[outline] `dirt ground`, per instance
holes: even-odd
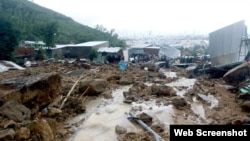
[[[171,66],[169,69],[162,69],[169,72],[176,72],[177,77],[168,78],[160,71],[154,68],[151,70],[149,65],[146,70],[144,64],[136,64],[130,65],[126,71],[119,70],[118,64],[96,64],[92,63],[88,65],[81,62],[77,62],[69,63],[60,61],[47,61],[45,62],[40,62],[37,66],[29,67],[24,70],[11,70],[0,73],[0,82],[6,79],[22,76],[28,76],[43,73],[49,73],[54,72],[60,75],[62,79],[62,89],[61,94],[62,98],[58,100],[55,107],[59,109],[63,99],[67,98],[67,99],[59,115],[53,116],[49,116],[40,111],[33,115],[30,121],[42,119],[45,119],[48,123],[53,132],[53,140],[58,141],[67,141],[76,133],[77,129],[82,123],[82,121],[70,126],[67,122],[65,122],[83,113],[87,110],[85,106],[87,102],[91,101],[94,97],[103,96],[107,99],[112,99],[111,90],[117,88],[122,85],[132,85],[132,89],[128,92],[124,94],[124,102],[131,104],[140,100],[145,101],[154,99],[158,103],[164,103],[164,105],[175,105],[173,106],[175,113],[172,122],[176,124],[250,124],[250,115],[249,111],[244,109],[241,104],[244,99],[239,99],[237,91],[233,91],[233,87],[225,83],[222,78],[217,79],[213,79],[201,76],[196,78],[195,84],[192,88],[188,89],[184,86],[177,86],[173,89],[162,85],[163,84],[174,82],[182,77],[188,78],[188,72],[184,69]],[[13,128],[15,132],[13,139],[16,140],[27,140],[31,141],[40,140],[47,140],[38,132],[33,131],[30,127],[27,137],[21,137],[20,133],[19,133],[22,126],[25,121],[18,122],[14,121],[10,123],[11,120],[3,115],[0,115],[0,131],[9,128]],[[78,83],[73,90],[72,87],[82,74],[82,79],[102,79],[108,82],[102,92],[93,95],[89,92],[85,92],[86,88],[79,92],[80,87]],[[143,130],[139,132],[126,132],[126,128],[122,127],[116,127],[117,140],[122,141],[149,141],[154,140],[152,135],[148,132]],[[161,122],[150,127],[165,140],[169,140],[168,132],[163,126]],[[192,105],[195,101],[196,104],[202,104],[203,106],[205,117],[201,118],[200,114],[194,112]],[[141,119],[149,125],[153,123],[151,115],[142,115]],[[186,90],[185,97],[178,97],[175,92],[177,90]],[[200,96],[210,96],[214,97],[217,101],[208,101]],[[148,86],[143,84],[148,82],[152,84],[156,84],[160,86]],[[191,117],[192,122],[188,122],[188,115],[195,115]],[[66,96],[72,89],[72,91],[68,97]],[[15,125],[14,128],[9,125]],[[137,109],[134,111],[141,111]]]

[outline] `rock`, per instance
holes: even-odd
[[[10,101],[6,103],[1,107],[0,108],[0,114],[5,116],[15,121],[20,121],[18,122],[25,120],[29,120],[31,117],[31,113],[30,109],[29,109],[23,105],[15,101]]]
[[[6,130],[1,130],[0,133],[0,140],[3,141],[9,141],[14,140],[15,134],[16,134],[14,130],[12,129],[4,129]]]
[[[133,77],[132,76],[134,75],[125,75],[127,76],[122,76],[119,82],[119,84],[124,85],[128,85],[133,83]]]
[[[47,121],[48,120],[42,119],[38,119],[40,120],[37,120],[29,125],[28,128],[30,131],[32,135],[32,139],[34,140],[38,140],[39,139],[41,141],[53,141],[55,140],[53,131],[52,130]]]
[[[121,126],[117,125],[116,124],[115,129],[116,134],[123,134],[127,133],[127,129]]]
[[[51,107],[48,111],[48,116],[53,117],[58,115],[62,113],[62,110],[61,110],[57,108],[52,107],[52,109]]]
[[[20,103],[21,103],[33,111],[36,112],[38,111],[40,107],[44,107],[51,103],[61,92],[62,89],[61,78],[59,74],[51,73],[42,73],[40,74],[23,77],[18,77],[2,80],[0,86],[0,90],[2,90],[0,94],[0,103],[5,103],[9,101],[14,100]]]
[[[181,109],[186,106],[188,105],[185,99],[181,97],[175,97],[174,99],[173,97],[172,103],[177,109]]]
[[[30,130],[28,128],[24,127],[21,127],[23,128],[19,128],[21,129],[17,131],[16,134],[16,139],[20,141],[29,139],[30,137]]]
[[[151,91],[153,95],[162,96],[176,96],[176,92],[172,87],[164,85],[159,86],[154,84],[154,85],[151,86]]]
[[[107,88],[108,82],[104,79],[95,79],[87,80],[89,79],[84,79],[80,81],[79,88],[79,93],[81,94],[85,92],[85,95],[98,95],[102,93],[104,90],[105,92],[106,86]]]

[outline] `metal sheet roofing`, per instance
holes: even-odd
[[[76,44],[76,46],[96,46],[101,44],[108,43],[108,41],[88,41],[90,42],[79,43],[81,44]]]

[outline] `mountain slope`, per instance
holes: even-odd
[[[46,24],[54,22],[58,24],[58,33],[56,33],[56,43],[61,43],[59,44],[74,42],[72,43],[77,43],[94,40],[106,40],[110,41],[110,46],[125,46],[125,42],[116,35],[115,36],[109,32],[104,32],[90,27],[79,23],[75,21],[71,18],[59,13],[49,9],[40,6],[32,2],[25,0],[0,0],[0,18],[1,18],[11,23],[14,28],[21,32],[21,40],[42,40],[42,36],[39,33],[39,28]]]

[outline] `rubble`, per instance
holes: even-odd
[[[245,124],[249,123],[248,115],[249,103],[249,99],[241,99],[238,94],[233,93],[227,89],[226,85],[230,85],[222,78],[209,78],[200,76],[195,82],[193,87],[172,85],[166,85],[179,80],[182,82],[189,75],[185,69],[172,66],[168,68],[168,72],[176,72],[177,76],[172,77],[153,64],[131,64],[126,71],[121,71],[118,64],[104,64],[102,65],[89,62],[85,63],[75,60],[71,62],[63,61],[48,60],[48,61],[38,63],[37,66],[29,67],[24,70],[15,70],[0,72],[0,140],[10,140],[17,141],[26,140],[67,141],[80,130],[86,127],[84,123],[91,115],[100,116],[96,119],[102,119],[101,123],[95,121],[95,127],[102,126],[98,124],[108,125],[112,124],[113,120],[104,122],[105,115],[110,116],[122,110],[109,103],[116,100],[120,100],[119,106],[129,106],[133,107],[133,111],[139,113],[138,117],[148,125],[154,131],[165,140],[169,138],[165,124],[177,123],[181,123],[185,122],[189,123],[214,124]],[[127,124],[114,123],[112,132],[117,135],[118,141],[143,140],[154,140],[154,136],[150,133],[135,126],[136,130],[131,131]],[[122,93],[123,98],[117,98],[111,93],[122,86],[128,86],[128,90]],[[87,112],[92,112],[77,122],[69,123],[68,121]],[[96,106],[99,110],[91,109],[88,104],[96,100],[98,102]],[[209,96],[211,95],[219,100],[215,107]],[[196,108],[202,111],[201,116],[193,111],[191,111]],[[151,105],[146,102],[155,102],[155,105]],[[163,123],[160,119],[170,120]],[[121,113],[125,116],[129,113]],[[99,109],[105,108],[104,112]],[[104,99],[98,101],[99,97]],[[109,130],[110,126],[104,129]],[[140,105],[135,107],[135,103]],[[79,83],[75,82],[79,79]],[[87,126],[88,129],[92,126]],[[171,115],[172,112],[176,114]]]
[[[249,69],[250,71],[250,64],[247,62],[245,62],[231,69],[225,74],[224,73],[223,80],[227,83],[233,85],[237,85],[245,81],[249,78],[250,73]]]

